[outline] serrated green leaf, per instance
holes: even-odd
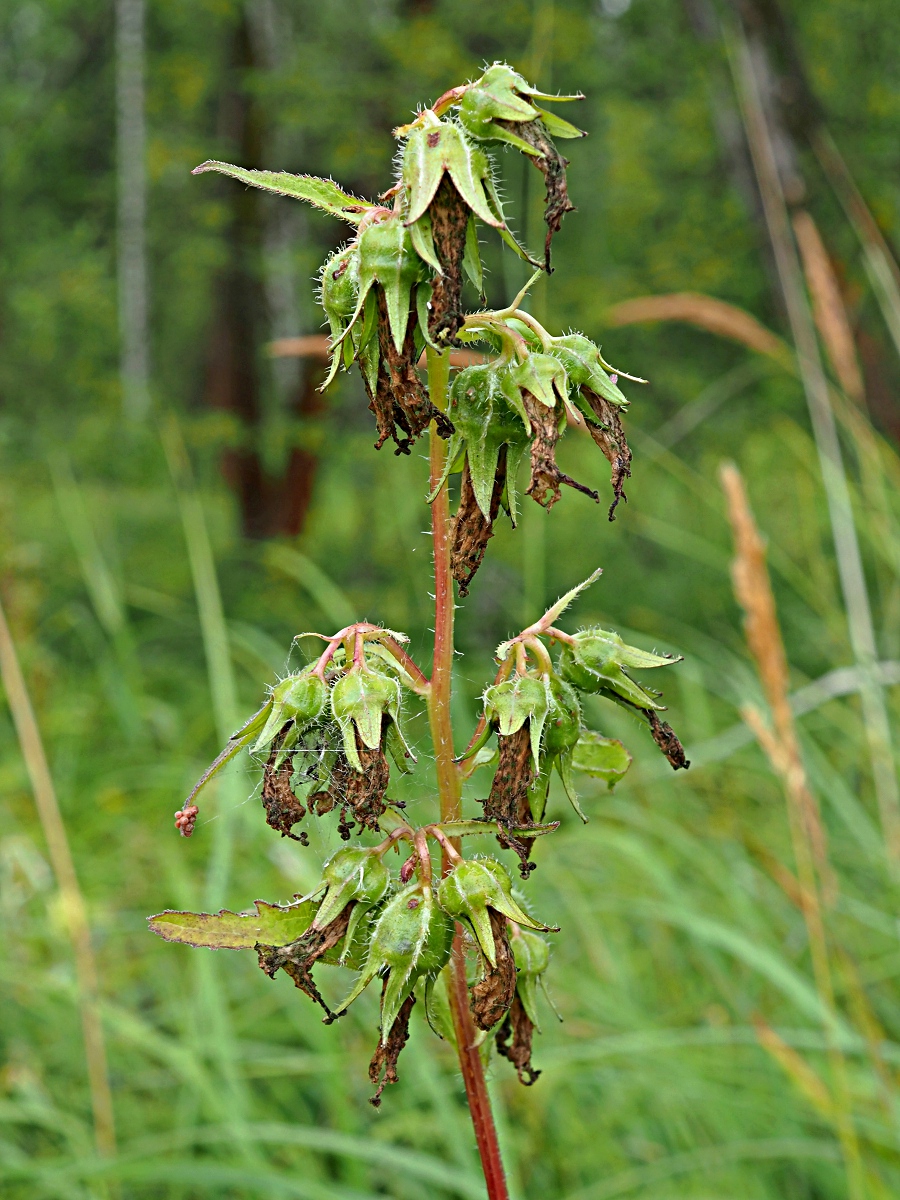
[[[251,949],[258,943],[275,946],[287,945],[299,938],[312,924],[318,905],[310,899],[293,905],[281,906],[257,900],[255,913],[237,914],[224,909],[215,914],[183,912],[168,910],[147,919],[150,929],[165,940],[199,947],[233,949]]]
[[[355,225],[359,224],[365,214],[377,206],[346,193],[333,181],[312,176],[248,169],[210,159],[194,169],[191,174],[214,172],[223,174],[265,191],[287,197],[303,200],[320,209]]]

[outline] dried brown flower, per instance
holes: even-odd
[[[475,1025],[481,1030],[489,1030],[502,1020],[512,1004],[515,993],[517,975],[514,957],[509,942],[507,917],[490,907],[488,911],[495,945],[496,967],[491,966],[485,958],[485,972],[483,977],[471,990],[471,1008]]]
[[[478,505],[473,488],[468,462],[464,466],[461,479],[460,498],[451,526],[451,571],[459,587],[460,595],[465,598],[472,580],[483,560],[488,542],[493,535],[493,523],[498,514],[506,480],[506,445],[500,448],[490,507],[490,519],[485,518]]]
[[[532,1085],[542,1073],[531,1066],[532,1043],[534,1026],[527,1014],[518,993],[516,994],[505,1020],[496,1036],[496,1045],[498,1053],[509,1060],[516,1068],[520,1082],[526,1086]]]
[[[300,938],[286,946],[277,947],[261,944],[256,945],[260,968],[272,979],[280,968],[292,978],[296,986],[324,1009],[326,1016],[326,1024],[330,1024],[336,1017],[321,995],[311,975],[311,969],[317,960],[340,942],[346,934],[352,910],[355,902],[351,901],[332,922],[320,930],[313,928],[308,929]]]
[[[626,439],[618,408],[603,397],[586,386],[582,386],[581,391],[597,418],[597,422],[587,420],[588,431],[611,465],[611,480],[614,496],[608,515],[610,521],[615,520],[615,512],[620,500],[628,501],[624,491],[625,482],[631,475],[632,453]]]
[[[380,1040],[369,1065],[369,1079],[377,1088],[375,1095],[370,1098],[370,1103],[376,1108],[380,1107],[382,1094],[386,1085],[398,1082],[397,1061],[409,1037],[409,1021],[412,1009],[416,1002],[416,996],[411,992],[401,1006],[391,1028],[387,1041],[383,1043]],[[385,977],[383,991],[387,984]],[[383,1068],[384,1074],[379,1080]]]

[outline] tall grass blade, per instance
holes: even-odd
[[[40,733],[5,612],[0,603],[0,674],[15,727],[63,904],[66,922],[74,954],[97,1151],[102,1157],[113,1157],[116,1152],[115,1124],[105,1042],[99,1008],[99,978],[91,940],[89,922],[66,831]]]
[[[201,500],[197,492],[187,451],[177,418],[171,412],[161,421],[160,432],[177,498],[194,587],[206,660],[213,714],[218,742],[223,746],[239,724],[239,708],[228,635],[213,553]],[[224,905],[233,846],[234,808],[224,798],[215,824],[204,903],[213,910]]]
[[[827,892],[834,889],[834,878],[827,860],[824,835],[817,804],[808,786],[788,695],[787,661],[765,560],[765,549],[748,503],[741,476],[734,466],[726,463],[719,474],[727,499],[736,552],[733,570],[735,594],[744,611],[747,644],[756,666],[772,715],[773,727],[771,731],[756,710],[749,707],[743,713],[783,782],[788,804],[789,824],[816,985],[822,1004],[832,1018],[823,1022],[823,1030],[829,1042],[829,1059],[832,1077],[834,1124],[842,1146],[850,1200],[862,1200],[866,1193],[863,1168],[852,1111],[845,1058],[833,1034],[834,988],[816,870]]]
[[[788,314],[815,438],[830,517],[839,574],[854,658],[867,676],[861,696],[874,783],[889,858],[895,869],[900,868],[900,798],[887,705],[873,669],[878,658],[871,609],[836,424],[791,230],[773,145],[758,87],[750,50],[737,29],[728,50]]]
[[[357,614],[352,602],[328,574],[307,556],[294,548],[282,544],[272,543],[266,547],[264,558],[267,565],[280,571],[297,582],[303,588],[325,616],[339,629],[357,621]]]

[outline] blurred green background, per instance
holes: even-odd
[[[147,0],[141,104],[138,0],[5,4],[0,25],[0,589],[43,735],[96,946],[118,1142],[113,1165],[96,1156],[75,970],[66,920],[12,720],[0,711],[0,1189],[8,1198],[482,1197],[483,1187],[455,1060],[418,1019],[395,1086],[374,1114],[364,1068],[376,1040],[377,996],[366,994],[337,1028],[327,1028],[287,978],[265,979],[250,955],[220,955],[157,942],[144,917],[167,907],[243,908],[310,889],[333,838],[323,827],[305,850],[264,826],[252,764],[241,759],[208,797],[192,840],[177,838],[171,816],[198,775],[288,662],[293,634],[366,617],[409,632],[414,654],[428,667],[430,617],[425,448],[402,460],[371,449],[375,429],[357,379],[345,375],[322,402],[317,359],[270,355],[272,341],[321,333],[314,274],[343,232],[327,217],[189,169],[207,158],[328,175],[370,197],[391,185],[392,126],[499,57],[545,89],[586,93],[574,118],[591,136],[567,145],[574,212],[553,245],[557,273],[537,286],[530,303],[551,330],[582,328],[614,363],[651,381],[629,387],[634,474],[615,525],[583,496],[570,492],[550,516],[530,504],[519,531],[501,528],[459,614],[458,742],[466,740],[497,642],[600,564],[605,574],[569,615],[570,624],[600,620],[638,644],[686,655],[664,680],[670,719],[694,764],[674,776],[637,723],[597,706],[590,723],[627,741],[636,763],[614,794],[585,788],[586,829],[557,796],[561,830],[543,843],[529,893],[539,914],[557,924],[549,986],[563,1023],[545,1007],[536,1086],[524,1090],[504,1061],[489,1072],[514,1197],[816,1200],[852,1194],[836,1130],[849,1112],[862,1156],[862,1196],[900,1195],[898,875],[886,855],[821,470],[797,373],[739,343],[680,322],[615,326],[609,308],[630,297],[696,291],[731,303],[791,339],[730,67],[745,33],[773,74],[769,96],[782,166],[821,231],[851,324],[866,397],[833,394],[888,709],[897,728],[900,645],[898,310],[810,147],[809,131],[826,123],[887,242],[900,236],[900,9],[893,0],[786,0],[787,43],[773,0],[722,6],[706,0],[367,0]],[[846,1060],[847,1088],[839,1103],[796,889],[783,788],[739,715],[742,704],[763,702],[728,577],[732,545],[716,469],[728,457],[739,464],[768,546],[807,770],[823,814],[837,886],[825,914],[836,996],[831,1038]],[[513,225],[533,247],[542,241],[540,177],[512,153],[497,158]],[[522,265],[483,232],[489,303],[508,301],[525,278]],[[605,489],[606,463],[573,433],[561,450],[564,470]],[[431,811],[427,754],[408,794],[414,815]],[[338,998],[350,973],[321,968],[322,989]],[[141,262],[133,231],[146,235],[147,284],[122,266]],[[778,1032],[777,1053],[759,1043],[759,1021]],[[120,365],[120,328],[129,329],[131,359]],[[409,726],[424,739],[426,722],[411,703]],[[142,354],[152,402],[143,416]],[[800,65],[820,106],[811,116]]]

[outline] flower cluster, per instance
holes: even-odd
[[[331,366],[324,387],[330,385],[341,366],[358,365],[377,427],[377,449],[390,439],[403,454],[430,425],[450,443],[446,478],[461,471],[460,498],[453,529],[453,572],[463,596],[482,560],[501,506],[516,524],[519,508],[517,469],[527,456],[531,473],[524,493],[549,509],[560,497],[561,484],[575,488],[597,502],[597,491],[570,478],[556,466],[555,445],[568,422],[588,431],[612,465],[612,519],[630,471],[631,456],[619,416],[628,404],[598,347],[580,332],[553,337],[519,307],[524,291],[507,310],[465,313],[461,302],[465,278],[481,293],[483,285],[477,223],[489,226],[526,261],[549,272],[551,239],[572,206],[568,196],[564,160],[552,139],[583,137],[582,131],[537,104],[578,98],[541,94],[506,64],[495,63],[477,80],[451,90],[394,133],[400,141],[397,182],[375,202],[352,197],[329,180],[241,168],[211,160],[195,172],[218,171],[265,190],[304,200],[355,226],[355,237],[325,261],[319,294],[331,334]],[[487,147],[491,142],[519,150],[545,175],[548,234],[541,265],[518,243],[507,225]],[[458,372],[449,413],[435,407],[417,368],[425,346],[440,350],[468,344],[480,346],[486,361]]]
[[[614,786],[627,772],[632,758],[621,742],[584,727],[581,697],[602,696],[642,716],[674,768],[688,766],[676,735],[658,716],[658,695],[633,679],[628,670],[658,668],[679,660],[627,646],[617,634],[593,627],[570,636],[554,624],[569,603],[600,573],[561,598],[538,622],[498,648],[499,673],[483,696],[483,717],[457,767],[464,777],[485,766],[493,767],[493,782],[480,819],[410,826],[401,807],[385,800],[389,774],[385,748],[403,770],[410,755],[399,724],[402,689],[427,696],[430,684],[401,646],[405,636],[366,623],[349,626],[328,639],[321,658],[273,686],[264,705],[235,736],[198,783],[183,811],[194,810],[196,792],[244,746],[266,756],[261,796],[269,825],[286,836],[306,815],[341,810],[339,833],[379,831],[382,819],[392,826],[379,845],[343,847],[325,864],[318,889],[289,906],[259,905],[254,915],[166,913],[151,918],[151,928],[165,938],[194,945],[256,949],[262,969],[271,976],[281,969],[334,1020],[377,978],[382,980],[381,1037],[369,1068],[378,1104],[385,1084],[397,1080],[397,1059],[407,1039],[411,1011],[420,998],[433,1031],[453,1042],[456,1038],[447,996],[447,971],[455,922],[465,930],[478,969],[469,986],[471,1016],[487,1055],[491,1030],[496,1050],[514,1065],[522,1083],[532,1084],[539,1074],[531,1065],[532,1036],[539,1024],[535,991],[549,964],[549,944],[540,936],[552,929],[533,918],[514,891],[507,867],[494,857],[464,857],[457,847],[463,837],[490,834],[518,857],[523,880],[530,876],[535,839],[558,828],[558,822],[544,823],[553,771],[582,822],[574,776],[579,772]],[[349,966],[360,971],[356,984],[337,1008],[331,1009],[313,980],[312,968],[320,962]],[[404,841],[412,848],[394,879],[385,860]],[[435,885],[431,848],[442,851],[447,870]],[[546,642],[562,644],[555,665]],[[496,735],[496,752],[486,745]]]
[[[386,798],[390,769],[385,750],[398,770],[405,773],[413,756],[400,727],[400,709],[403,690],[420,693],[427,682],[400,646],[406,636],[364,623],[348,626],[330,638],[320,659],[274,685],[261,709],[229,739],[229,743],[196,784],[176,822],[191,808],[196,822],[198,792],[244,747],[254,754],[267,754],[263,772],[262,799],[268,824],[285,836],[307,843],[307,834],[291,832],[308,814],[320,817],[335,810],[340,814],[338,828],[345,841],[354,827],[375,830],[389,803]]]

